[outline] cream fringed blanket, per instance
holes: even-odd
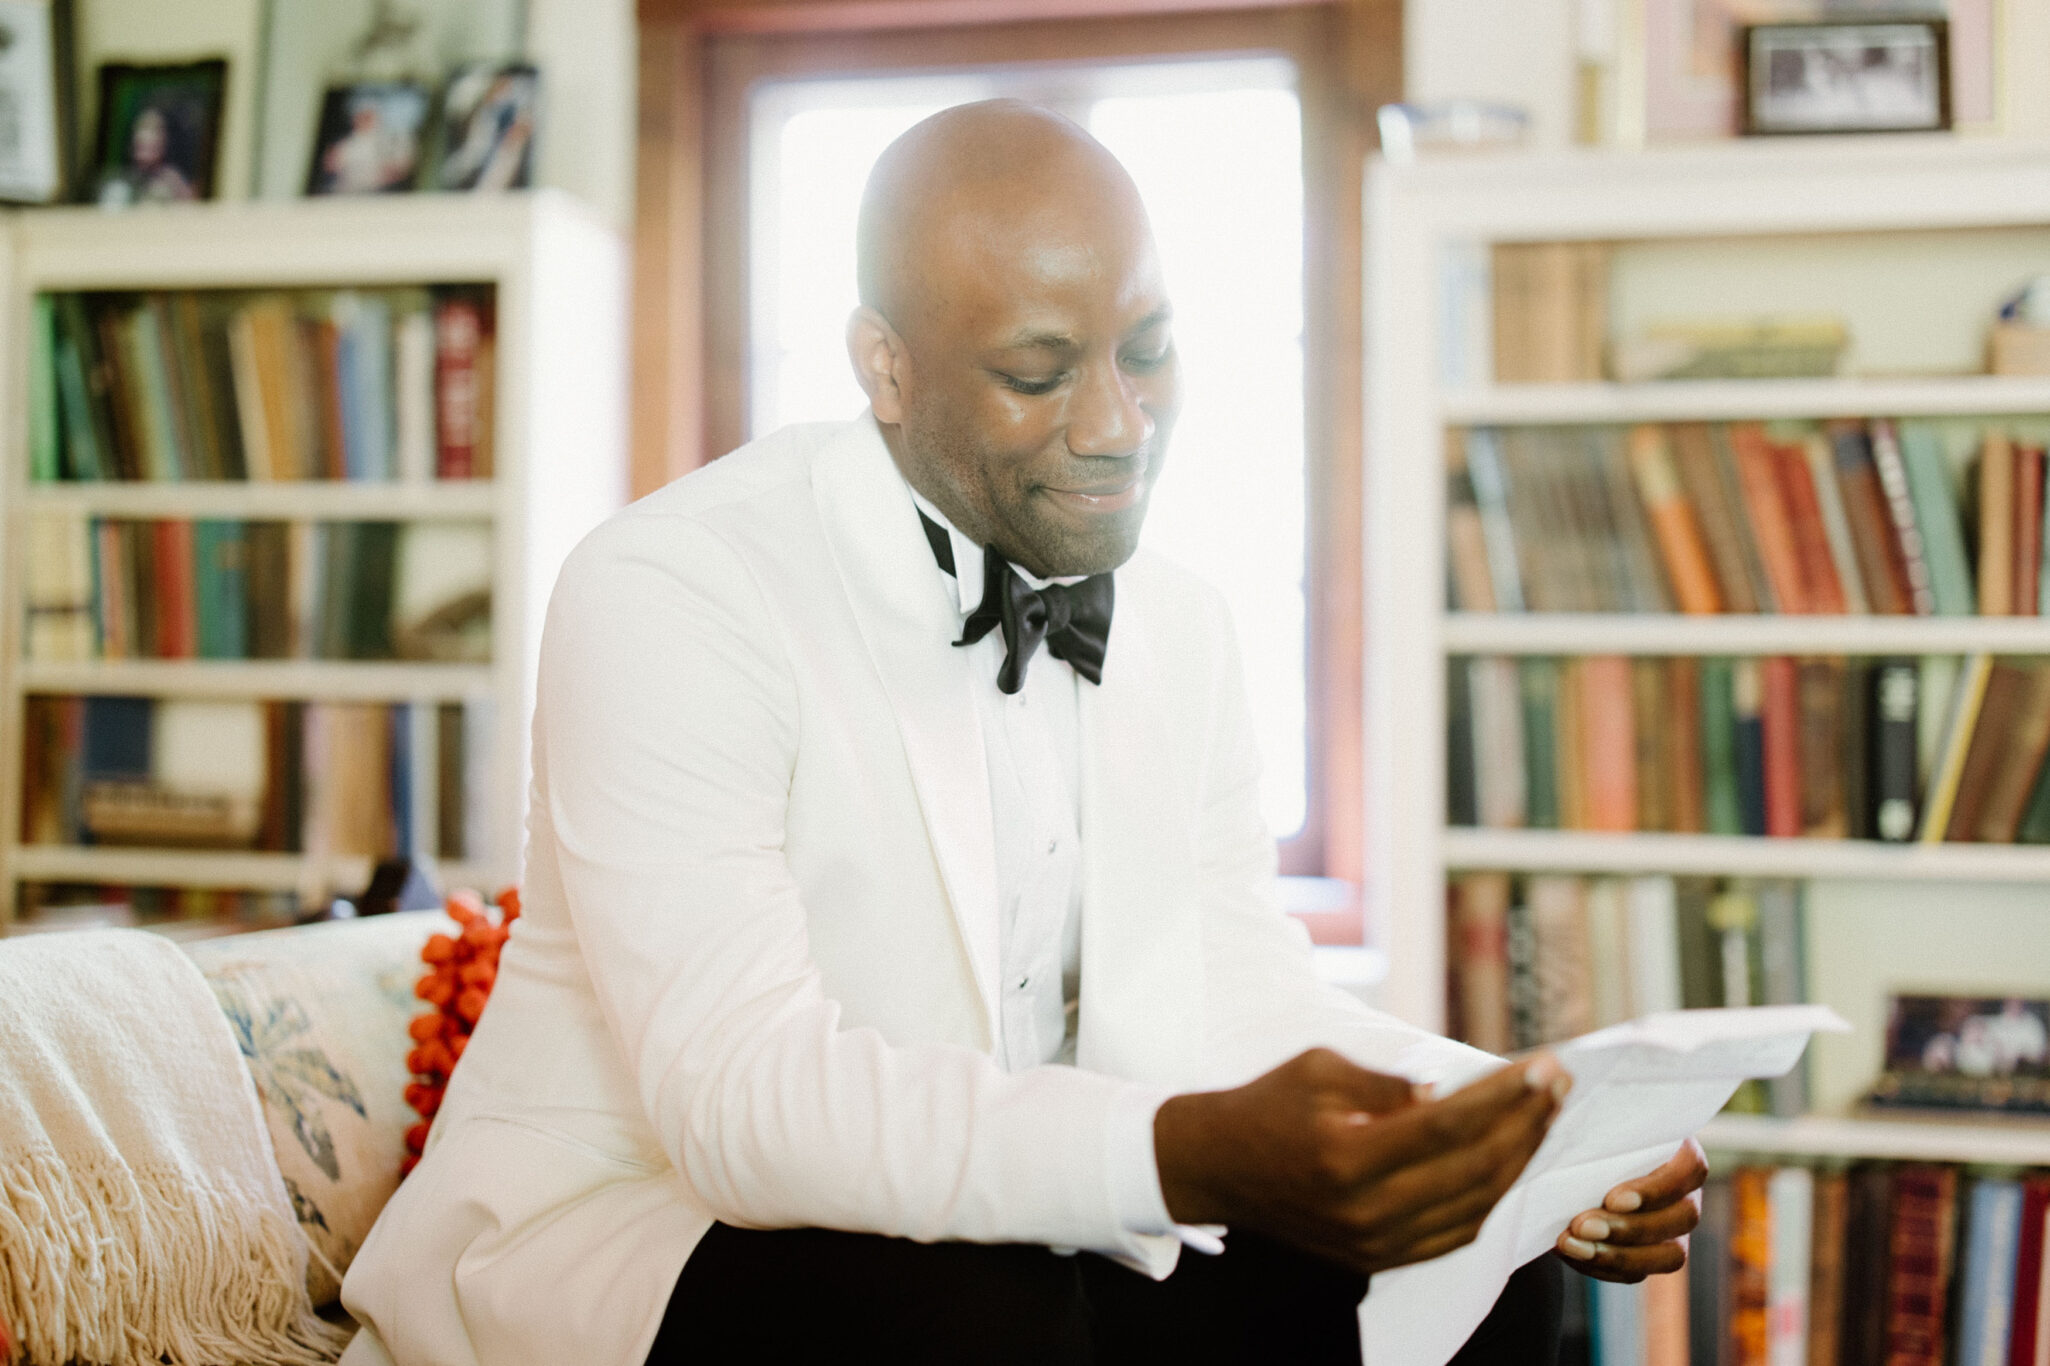
[[[200,972],[173,944],[143,931],[114,930],[33,936],[0,942],[0,1317],[14,1332],[13,1362],[58,1366],[74,1361],[102,1366],[296,1366],[335,1360],[343,1335],[313,1315],[305,1288],[307,1249],[276,1167],[254,1089],[227,1024]]]

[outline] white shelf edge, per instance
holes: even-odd
[[[1451,872],[1492,870],[1602,874],[1638,874],[1986,882],[2050,881],[2050,846],[2006,846],[1973,844],[1893,845],[1870,841],[1775,838],[1746,836],[1446,828],[1441,843],[1445,867]]]
[[[1636,614],[1628,613],[1451,613],[1443,617],[1442,644],[1446,652],[1462,654],[1527,655],[1615,654],[1650,655],[1849,654],[1853,655],[1970,653],[2050,654],[2050,617],[1960,617]]]
[[[373,519],[488,518],[495,511],[495,485],[484,480],[427,484],[308,481],[74,482],[34,484],[26,490],[22,503],[28,511],[70,512],[81,515],[178,518],[221,517],[288,519]]]
[[[246,888],[260,890],[294,890],[308,884],[342,891],[363,887],[369,876],[372,860],[363,856],[333,856],[316,859],[304,854],[243,851],[183,850],[78,846],[21,845],[14,850],[8,874],[17,881],[125,884],[149,886]],[[496,891],[496,881],[483,867],[461,862],[436,863],[434,873],[444,889],[465,886]]]
[[[64,694],[348,700],[367,701],[456,700],[492,691],[492,665],[286,660],[180,660],[61,662],[34,661],[18,666],[16,691],[43,694]]]
[[[1726,1152],[1802,1156],[1828,1156],[2001,1165],[2050,1166],[2050,1120],[1929,1117],[1806,1116],[1792,1119],[1726,1114],[1712,1121],[1699,1136],[1705,1148]]]
[[[2050,378],[1978,375],[1923,379],[1877,379],[1719,380],[1618,383],[1502,384],[1447,391],[1439,407],[1444,421],[1456,425],[1535,425],[1650,421],[1919,416],[2050,413]]]

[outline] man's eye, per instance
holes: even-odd
[[[1005,373],[998,372],[998,379],[1008,388],[1020,394],[1030,396],[1041,396],[1049,393],[1059,385],[1063,376],[1057,375],[1043,379],[1030,379]]]
[[[1165,364],[1173,356],[1173,346],[1167,346],[1149,354],[1126,355],[1123,359],[1124,368],[1135,372],[1145,373],[1157,370]]]

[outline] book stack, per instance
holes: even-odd
[[[28,517],[26,658],[59,663],[91,659],[417,659],[480,662],[490,659],[491,536],[483,522],[249,522],[229,520],[117,520],[43,508]]]
[[[1564,1040],[1648,1013],[1676,1009],[1799,1003],[1807,998],[1800,883],[1654,876],[1623,878],[1543,874],[1519,877],[1493,871],[1457,875],[1447,883],[1450,1032],[1484,1051],[1503,1054]],[[1800,1067],[1783,1079],[1741,1088],[1731,1108],[1793,1117],[1807,1109],[1806,1073]]]
[[[51,294],[37,296],[32,316],[31,477],[34,481],[337,480],[371,481],[487,478],[491,476],[495,357],[493,292],[484,286],[439,289]]]
[[[22,842],[31,845],[106,845],[224,849],[371,857],[418,854],[458,861],[481,848],[483,766],[489,762],[490,703],[395,704],[232,702],[104,696],[74,697],[29,696],[24,713]]]
[[[1765,657],[1457,657],[1448,661],[1448,819],[1454,826],[1660,832],[1925,842],[2050,843],[2050,660],[1976,655],[1864,659]]]
[[[1786,1361],[1821,1366],[2043,1366],[2050,1363],[2050,1280],[2046,1280],[2045,1227],[2050,1211],[2050,1172],[1981,1172],[1943,1165],[1865,1163],[1816,1167],[1746,1165],[1712,1175],[1702,1198],[1702,1221],[1691,1241],[1678,1350],[1654,1334],[1656,1306],[1646,1287],[1594,1287],[1596,1359],[1610,1366],[1765,1366]]]
[[[1813,423],[1471,429],[1453,444],[1447,532],[1451,605],[1462,611],[1754,613],[1986,616],[2041,615],[2050,600],[2043,553],[2045,449],[1999,429],[1881,420]]]
[[[1565,382],[1602,379],[1608,309],[1609,245],[1589,242],[1496,243],[1489,256],[1492,281],[1492,374],[1497,382]]]

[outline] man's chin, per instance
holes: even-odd
[[[1136,552],[1147,506],[1144,499],[1133,506],[1113,512],[1096,513],[1060,508],[1054,516],[1037,518],[1025,530],[1031,534],[1018,537],[1029,558],[1019,561],[1043,577],[1062,578],[1094,575],[1119,568]]]

